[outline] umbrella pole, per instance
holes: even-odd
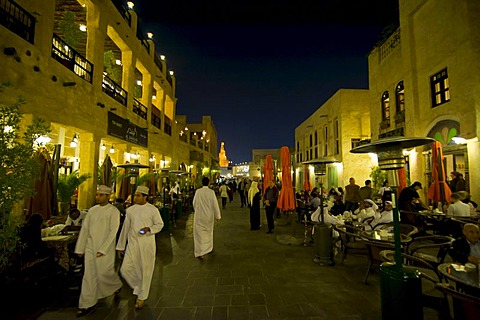
[[[444,206],[447,201],[445,194],[444,179],[444,175],[443,164],[441,154],[441,148],[437,147],[437,152],[438,172],[438,180],[440,191],[440,198],[442,203],[442,207]]]

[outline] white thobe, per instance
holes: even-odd
[[[214,191],[205,186],[197,190],[193,199],[194,217],[193,231],[194,241],[194,252],[195,258],[210,253],[213,249],[213,232],[215,219],[221,219],[221,214],[217,199]]]
[[[111,295],[117,290],[122,287],[122,283],[114,269],[115,253],[115,241],[120,221],[120,214],[117,208],[110,204],[103,206],[97,205],[91,208],[82,224],[74,253],[80,254],[84,254],[84,264],[85,268],[79,302],[79,308],[88,308],[94,306],[98,300]],[[104,255],[98,257],[95,255],[100,252]]]
[[[460,201],[457,201],[452,204],[449,205],[447,213],[448,215],[457,216],[462,216],[466,217],[470,216],[470,207],[466,204]]]
[[[128,239],[128,244],[120,271],[122,276],[133,289],[133,294],[137,296],[139,300],[145,300],[148,298],[155,265],[156,249],[155,234],[161,231],[164,225],[158,209],[152,205],[148,203],[142,205],[136,204],[126,209],[126,216],[117,245],[117,250],[124,251]],[[139,233],[141,228],[149,227],[151,231],[144,234]]]
[[[393,211],[391,210],[387,211],[384,211],[376,215],[374,220],[370,223],[371,227],[371,228],[375,228],[376,225],[382,223],[389,223],[393,222]]]

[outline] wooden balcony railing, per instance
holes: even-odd
[[[103,77],[102,86],[102,90],[108,95],[120,103],[125,106],[127,106],[127,98],[128,94],[121,86],[116,83],[106,75],[104,73]]]
[[[9,0],[0,0],[0,24],[19,36],[31,43],[34,44],[35,24],[35,20],[34,16],[24,9],[19,5],[13,1]]]
[[[138,115],[144,119],[147,119],[147,116],[148,108],[135,98],[133,100],[133,112]]]
[[[52,47],[52,57],[59,62],[72,71],[81,78],[91,83],[92,83],[93,64],[71,47],[58,36],[55,34],[53,34]]]

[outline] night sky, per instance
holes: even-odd
[[[137,13],[144,32],[153,31],[157,52],[166,55],[167,66],[175,72],[177,84],[177,114],[186,114],[188,122],[201,122],[201,115],[211,115],[217,130],[219,144],[224,141],[228,158],[235,163],[251,160],[251,149],[294,147],[294,129],[308,117],[340,88],[368,88],[368,53],[381,38],[382,31],[391,24],[398,24],[398,0],[370,1],[280,1],[240,1],[172,0],[166,1],[136,0],[134,9]]]

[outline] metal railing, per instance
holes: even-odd
[[[119,85],[114,81],[104,74],[103,77],[102,86],[102,90],[108,95],[120,103],[125,106],[127,105],[127,99],[128,93]]]
[[[146,48],[147,52],[150,53],[150,45],[146,39],[145,38],[144,34],[140,28],[140,26],[137,26],[137,37],[140,41],[142,45]]]
[[[157,66],[160,70],[161,71],[163,72],[163,67],[161,58],[160,58],[156,52],[155,51],[154,57],[154,61]]]
[[[57,35],[53,33],[52,46],[52,57],[59,62],[72,71],[77,75],[87,81],[92,83],[93,64],[71,47]]]
[[[124,5],[120,0],[112,0],[112,2],[115,6],[119,12],[128,23],[129,26],[131,26],[131,15],[127,8]]]
[[[173,82],[171,75],[167,72],[166,77],[166,79],[170,84],[172,86],[174,85],[172,84]]]
[[[29,42],[33,44],[34,43],[35,27],[35,17],[16,3],[10,0],[0,0],[0,24],[4,26],[11,31]]]
[[[133,100],[133,112],[138,115],[144,119],[147,119],[147,116],[148,108],[141,103],[140,101],[135,98]]]

